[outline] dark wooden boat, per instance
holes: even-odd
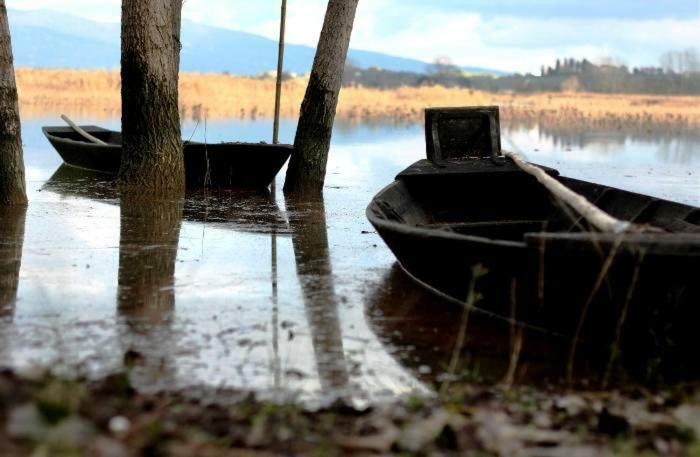
[[[549,174],[617,218],[662,229],[660,233],[631,233],[609,234],[592,231],[585,222],[552,195],[530,175],[520,170],[512,161],[501,159],[497,108],[428,110],[426,114],[427,160],[421,160],[400,173],[394,182],[378,193],[367,208],[367,217],[408,274],[432,291],[460,304],[466,301],[471,283],[482,297],[477,306],[488,311],[560,333],[615,342],[625,339],[653,346],[697,348],[697,324],[700,320],[700,209],[694,207],[597,184],[559,176],[556,170],[546,169]],[[477,264],[489,272],[472,283]]]
[[[196,142],[185,142],[184,149],[186,179],[188,186],[264,188],[269,186],[292,152],[292,146],[257,143],[229,143],[207,144]],[[89,142],[69,127],[43,127],[44,134],[57,151],[67,165],[116,175],[119,169],[121,158],[121,133],[94,126],[81,126],[86,132],[108,144],[102,145]]]

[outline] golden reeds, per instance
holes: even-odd
[[[647,126],[676,128],[697,128],[700,124],[700,97],[577,93],[573,92],[557,93],[515,94],[491,93],[467,89],[436,87],[405,87],[389,90],[383,90],[358,87],[343,88],[337,118],[347,121],[366,122],[381,120],[396,122],[421,122],[424,107],[440,106],[500,105],[502,120],[515,122],[566,125],[646,128]],[[19,68],[17,74],[21,114],[26,117],[64,114],[107,118],[120,116],[120,79],[118,71]],[[180,79],[180,104],[183,117],[190,119],[269,118],[273,117],[275,79],[258,79],[216,74],[182,73]],[[307,82],[301,78],[284,82],[281,115],[286,118],[296,118]]]

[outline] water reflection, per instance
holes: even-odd
[[[122,195],[120,202],[120,233],[117,308],[120,319],[120,338],[123,350],[127,354],[125,362],[145,369],[134,373],[149,377],[148,385],[153,386],[156,382],[171,385],[175,370],[170,359],[176,341],[171,328],[175,309],[175,270],[183,208],[181,201],[151,199],[138,195]]]
[[[530,161],[556,168],[564,176],[589,181],[648,195],[697,206],[700,204],[700,135],[697,131],[683,130],[678,131],[659,129],[640,130],[591,128],[583,129],[574,125],[569,126],[535,125],[526,126],[512,125],[502,131],[504,148],[522,151]]]
[[[484,314],[475,309],[471,311],[466,328],[461,329],[463,308],[453,302],[440,298],[417,284],[396,264],[387,273],[382,283],[368,298],[366,309],[367,318],[372,328],[397,359],[423,381],[439,386],[446,381],[457,380],[474,382],[499,383],[557,382],[563,378],[567,359],[566,342],[564,338],[518,325],[511,321]],[[583,359],[589,355],[584,349],[581,354],[581,378],[596,372],[596,367],[588,360]],[[459,346],[458,336],[462,330],[466,336]],[[456,360],[456,366],[450,366]]]
[[[366,314],[370,325],[396,359],[423,381],[440,387],[446,381],[458,380],[483,383],[524,384],[556,384],[579,387],[607,388],[629,383],[647,385],[675,383],[698,379],[699,375],[693,352],[696,346],[688,338],[670,346],[665,340],[669,331],[689,333],[686,329],[670,328],[664,325],[664,316],[657,315],[658,323],[648,323],[642,328],[628,328],[623,337],[610,341],[591,340],[580,342],[576,355],[574,377],[568,377],[571,336],[558,335],[522,325],[512,320],[472,310],[466,328],[461,328],[463,308],[451,300],[442,299],[412,281],[397,264],[386,275],[384,280],[367,301]],[[466,337],[460,345],[458,336],[463,330]],[[654,334],[656,342],[650,342],[649,334]]]
[[[30,204],[26,220],[21,276],[12,321],[0,319],[0,337],[11,343],[0,348],[0,365],[84,366],[88,374],[101,374],[123,367],[123,354],[137,366],[142,385],[172,383],[172,387],[222,386],[255,391],[267,398],[281,390],[315,405],[321,395],[351,394],[355,402],[429,390],[421,380],[432,384],[451,362],[461,309],[442,304],[391,268],[395,259],[366,221],[364,210],[371,197],[405,167],[424,156],[424,138],[421,126],[340,126],[334,137],[324,201],[306,205],[276,200],[269,192],[189,190],[182,207],[178,241],[176,209],[163,207],[160,216],[122,203],[116,187],[104,176],[60,165],[60,159],[42,136],[39,126],[53,121],[23,123]],[[570,344],[523,330],[517,356],[517,328],[476,314],[470,316],[465,344],[454,373],[464,379],[474,376],[498,383],[511,376],[514,383],[561,378]],[[651,181],[612,182],[652,193],[657,182],[666,185],[660,195],[683,201],[695,198],[699,186],[687,176],[688,167],[659,162],[656,145],[638,137],[615,154],[601,154],[591,142],[586,150],[569,152],[556,148],[532,131],[523,130],[515,140],[527,152],[539,149],[545,158],[568,175],[606,182],[604,178],[647,173],[647,164],[654,164]],[[226,139],[259,140],[269,124],[231,120],[208,123],[207,141]],[[587,350],[577,352],[576,375],[605,370],[609,351],[605,347],[603,364],[585,361]],[[128,225],[142,216],[153,237]],[[14,258],[3,244],[1,259]],[[12,227],[0,216],[0,231]],[[629,161],[623,172],[615,161]],[[202,140],[200,126],[194,139]],[[188,136],[194,126],[184,128]]]
[[[94,171],[83,169],[61,164],[43,185],[41,190],[54,192],[65,197],[78,197],[99,200],[111,201],[117,205],[119,197],[116,183],[112,176]]]
[[[325,208],[322,196],[313,200],[302,202],[287,198],[287,207],[290,212],[290,222],[297,274],[303,291],[303,298],[322,392],[325,397],[347,398],[349,394],[349,378],[343,346],[343,339],[338,312],[339,300],[335,291],[332,268],[330,259]]]
[[[269,190],[221,189],[207,189],[193,188],[188,189],[182,210],[182,217],[184,221],[200,222],[215,225],[222,228],[253,233],[270,233],[283,234],[290,233],[287,222]],[[111,176],[89,170],[81,169],[62,164],[42,186],[42,190],[54,192],[64,197],[76,197],[100,201],[117,205],[120,203],[120,196],[115,182]]]
[[[505,126],[506,135],[520,135],[524,133],[538,141],[542,145],[546,145],[558,150],[582,151],[594,150],[602,157],[621,154],[632,148],[653,148],[655,158],[659,163],[686,165],[700,162],[700,135],[697,131],[684,128],[675,129],[663,128],[632,128],[628,127],[617,129],[583,129],[574,123],[554,125],[541,124],[511,123]]]
[[[184,203],[146,199],[139,196],[121,195],[108,176],[61,165],[41,187],[41,191],[81,206],[99,202],[119,210],[119,241],[116,342],[128,365],[133,365],[136,385],[148,389],[182,385],[190,369],[211,370],[206,364],[217,364],[215,371],[228,372],[229,382],[263,391],[268,384],[275,399],[297,394],[292,387],[314,392],[313,401],[338,399],[351,400],[350,381],[338,308],[343,302],[336,292],[332,273],[324,201],[286,202],[286,212],[282,212],[270,191],[188,189]],[[217,270],[214,284],[210,275],[220,259],[214,258],[206,246],[216,242],[216,257],[225,257],[225,268]],[[260,287],[272,290],[269,299],[258,296]],[[256,275],[269,267],[268,283]],[[270,258],[259,254],[264,244],[270,247]],[[288,274],[289,260],[296,273],[292,281]],[[203,351],[213,358],[206,363],[199,359]],[[225,289],[229,298],[215,303]],[[251,301],[250,313],[239,304]],[[296,302],[302,304],[301,315],[296,314]],[[264,366],[269,367],[265,376],[257,370]],[[204,313],[211,317],[211,321],[203,322]],[[191,355],[198,357],[192,366]]]
[[[23,206],[6,206],[0,205],[0,319],[11,318],[14,314],[18,286],[24,236],[25,222],[27,208]]]

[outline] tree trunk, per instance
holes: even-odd
[[[178,106],[178,86],[180,51],[181,0],[122,0],[122,55],[121,59],[123,152],[119,175],[122,185],[133,186],[159,192],[183,192],[185,183],[183,147],[181,136]]]
[[[0,205],[7,204],[26,204],[25,176],[21,137],[21,132],[17,91],[13,63],[13,59],[9,26],[5,1],[0,0]]]
[[[299,121],[294,142],[294,149],[288,169],[284,188],[285,192],[306,193],[321,193],[324,182],[333,126],[343,73],[351,36],[358,0],[330,0],[328,6],[307,89],[301,108]]]

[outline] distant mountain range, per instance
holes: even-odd
[[[115,23],[100,23],[60,12],[43,10],[28,11],[10,10],[9,15],[14,55],[16,66],[52,68],[109,69],[120,67],[120,25]],[[181,66],[182,71],[215,72],[226,72],[239,75],[256,75],[276,68],[277,42],[264,37],[244,32],[208,26],[183,20]],[[425,72],[427,64],[419,60],[410,59],[374,52],[350,49],[349,60],[360,68],[379,67],[388,70],[421,73]],[[287,44],[285,54],[285,71],[303,74],[310,70],[315,51],[311,46]],[[498,71],[468,67],[464,70],[476,74],[502,74]]]

